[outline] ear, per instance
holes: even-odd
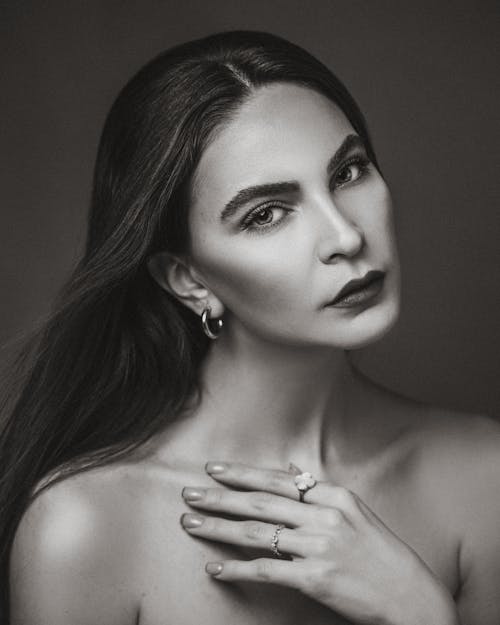
[[[150,257],[147,264],[149,272],[158,285],[173,296],[184,305],[190,308],[195,314],[200,315],[207,304],[212,308],[212,317],[222,316],[224,309],[222,302],[214,295],[206,285],[202,277],[194,267],[187,261],[167,252],[158,252]]]

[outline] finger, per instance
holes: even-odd
[[[285,496],[290,499],[295,500],[299,500],[299,492],[295,484],[293,475],[287,472],[279,470],[258,468],[236,462],[207,462],[205,469],[210,476],[215,479],[229,485],[248,490],[258,490]]]
[[[223,581],[249,581],[265,583],[273,583],[301,590],[303,581],[306,577],[306,566],[301,562],[294,562],[275,559],[262,558],[258,558],[250,561],[228,560],[223,562],[211,563],[207,563],[206,570],[209,574],[211,570],[215,571],[211,575],[216,579]],[[220,572],[216,573],[219,568]]]
[[[204,468],[212,478],[231,486],[248,490],[258,490],[280,495],[295,500],[299,500],[299,492],[295,483],[295,476],[287,472],[279,470],[258,468],[236,462],[208,462]],[[347,513],[355,514],[360,512],[355,494],[343,487],[335,485],[330,482],[316,480],[316,484],[304,494],[304,503],[336,507]]]
[[[263,491],[239,491],[223,488],[185,487],[182,492],[183,499],[191,506],[215,512],[223,512],[238,516],[257,519],[274,523],[282,523],[293,528],[299,527],[307,522],[309,508],[289,498]]]
[[[259,549],[268,549],[271,553],[271,545],[277,526],[259,521],[232,521],[215,517],[206,517],[202,515],[190,513],[184,513],[181,518],[181,525],[192,535],[215,541]],[[277,548],[280,552],[305,557],[311,550],[309,543],[310,539],[296,531],[285,527],[277,535],[278,539]]]

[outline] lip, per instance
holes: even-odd
[[[356,305],[364,302],[380,292],[382,286],[385,273],[379,270],[370,270],[362,279],[354,279],[346,283],[331,302],[327,303],[326,306],[337,306],[342,307]]]

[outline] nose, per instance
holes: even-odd
[[[363,232],[359,226],[346,215],[347,210],[341,211],[338,206],[334,203],[330,197],[326,202],[322,202],[320,207],[321,218],[318,223],[319,233],[319,256],[323,262],[330,262],[339,260],[343,256],[351,258],[357,255],[364,245],[365,241]]]

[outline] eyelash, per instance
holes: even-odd
[[[260,214],[264,211],[271,210],[277,208],[289,213],[291,211],[275,203],[271,203],[259,206],[248,214],[241,222],[240,227],[242,230],[253,231],[267,231],[281,224],[284,218],[276,222],[273,222],[268,225],[252,225],[256,215]],[[350,166],[355,165],[359,168],[359,175],[353,180],[338,184],[336,188],[355,183],[365,176],[371,162],[365,155],[356,155],[344,162],[341,167],[337,170],[332,178],[334,180],[336,176]]]

